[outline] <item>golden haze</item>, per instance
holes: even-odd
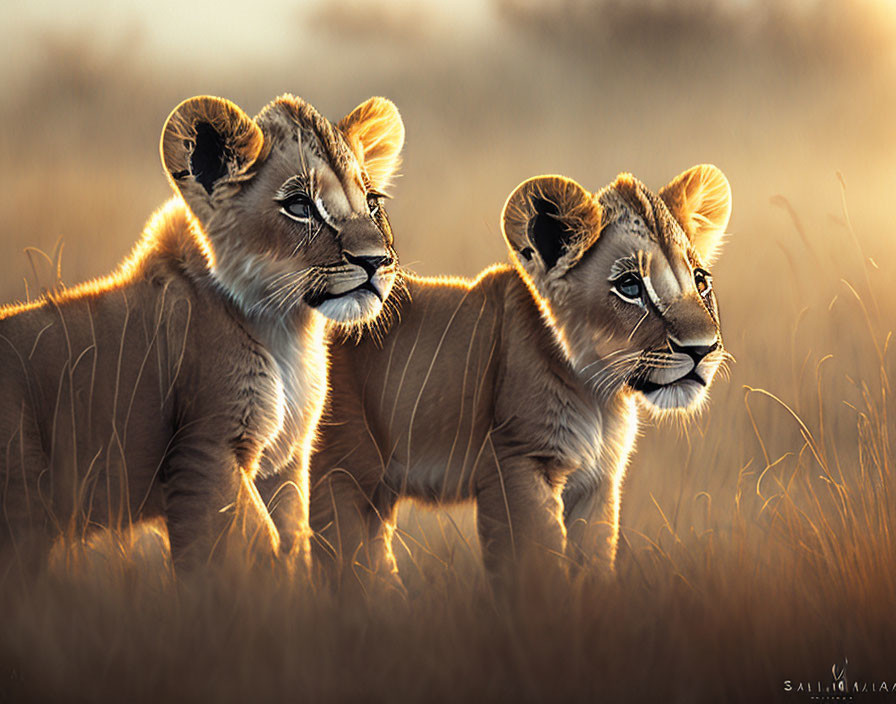
[[[652,700],[773,701],[785,680],[817,681],[848,656],[848,676],[895,679],[887,648],[896,630],[896,549],[891,328],[896,317],[894,215],[896,71],[892,22],[881,21],[883,3],[659,3],[639,14],[637,3],[594,3],[543,9],[507,0],[491,5],[492,35],[441,42],[430,24],[380,18],[389,42],[349,30],[339,4],[285,18],[307,39],[269,57],[234,48],[225,72],[206,54],[192,60],[119,46],[101,34],[34,33],[32,66],[3,93],[0,150],[6,175],[0,199],[3,258],[0,297],[6,302],[36,291],[25,246],[51,252],[63,237],[62,279],[72,284],[110,272],[135,243],[147,215],[170,195],[154,147],[169,109],[190,94],[220,93],[251,110],[286,89],[309,100],[328,116],[340,115],[371,94],[387,95],[398,104],[408,129],[403,173],[389,208],[402,263],[421,274],[470,275],[506,256],[497,223],[504,198],[521,180],[537,173],[564,173],[592,189],[629,170],[655,189],[691,163],[715,162],[731,180],[734,202],[729,239],[713,272],[727,346],[736,359],[729,380],[717,379],[705,412],[686,426],[647,427],[629,467],[623,498],[620,573],[616,584],[578,582],[562,595],[535,580],[501,613],[487,606],[470,513],[402,507],[394,548],[410,594],[343,605],[310,587],[238,573],[179,594],[158,566],[153,536],[100,541],[75,577],[49,577],[23,597],[12,584],[4,587],[0,666],[23,695],[51,697],[75,688],[87,698],[215,697],[222,701],[303,693],[309,700],[354,697],[445,700],[477,695]],[[53,266],[31,253],[43,286],[53,281]]]

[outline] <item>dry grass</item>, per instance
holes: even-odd
[[[509,35],[456,56],[438,45],[427,57],[363,48],[364,76],[349,45],[325,75],[293,73],[315,59],[250,65],[245,75],[221,77],[211,69],[164,73],[125,54],[96,52],[88,38],[45,39],[45,57],[22,90],[3,96],[0,156],[7,176],[0,198],[2,298],[22,297],[30,266],[17,252],[32,244],[50,252],[64,235],[63,278],[69,283],[110,270],[134,241],[145,216],[168,195],[154,149],[167,110],[194,92],[222,92],[251,110],[285,89],[304,95],[334,118],[374,92],[395,98],[409,127],[405,174],[390,208],[402,260],[423,273],[471,273],[504,255],[496,224],[502,200],[521,179],[540,172],[563,172],[595,189],[628,169],[655,187],[696,161],[715,161],[730,177],[734,191],[733,234],[714,273],[727,345],[737,360],[730,379],[717,381],[708,410],[685,427],[645,425],[625,488],[620,573],[612,584],[586,578],[561,586],[530,577],[506,604],[490,601],[479,565],[471,510],[432,512],[403,505],[396,549],[410,596],[374,594],[369,603],[346,601],[282,575],[224,568],[187,584],[173,583],[155,532],[98,539],[85,553],[57,554],[56,567],[35,584],[5,583],[0,590],[0,700],[451,700],[733,702],[809,700],[783,691],[784,682],[828,682],[832,665],[847,660],[849,681],[896,681],[896,507],[892,330],[896,314],[891,158],[896,140],[890,125],[896,82],[869,16],[850,15],[850,32],[810,32],[812,22],[773,25],[793,39],[784,53],[763,54],[776,35],[759,20],[727,50],[684,32],[671,56],[644,39],[684,15],[626,29],[624,3],[606,3],[612,14],[589,14],[576,25],[612,19],[612,47],[582,49],[559,16]],[[853,42],[841,51],[864,61],[831,59],[824,42]],[[696,12],[718,30],[729,16]],[[334,12],[317,20],[339,23]]]

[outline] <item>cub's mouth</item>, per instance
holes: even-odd
[[[629,381],[629,385],[633,390],[638,391],[644,394],[649,394],[670,387],[687,382],[693,382],[704,388],[708,386],[707,381],[698,374],[695,367],[685,375],[668,383],[659,383],[652,381],[645,375],[637,375]]]
[[[638,393],[643,402],[649,407],[659,411],[674,410],[688,410],[696,408],[706,397],[707,390],[720,364],[718,357],[707,357],[697,360],[686,354],[673,353],[654,360],[652,365],[638,369],[627,380],[628,387]]]
[[[380,291],[374,286],[370,279],[360,285],[350,290],[339,293],[331,293],[326,290],[309,292],[305,297],[305,301],[309,306],[317,308],[325,302],[336,300],[363,292],[368,292],[372,294],[382,302],[384,298]]]
[[[391,290],[395,277],[395,267],[390,258],[384,265],[374,267],[367,261],[361,261],[351,258],[348,264],[333,268],[327,271],[321,285],[305,294],[305,302],[326,317],[336,322],[345,323],[358,323],[374,318],[382,309],[383,305]]]

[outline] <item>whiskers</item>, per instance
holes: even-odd
[[[596,367],[585,379],[585,385],[591,388],[592,392],[599,397],[609,397],[618,391],[627,381],[638,367],[640,352],[626,352],[621,350],[609,354],[587,365],[580,370],[580,374],[584,374]]]
[[[706,356],[703,361],[711,364],[716,363],[718,364],[716,371],[726,381],[730,381],[730,364],[737,362],[733,355],[726,350],[719,348]]]
[[[584,378],[584,383],[598,396],[609,397],[625,384],[633,379],[648,378],[652,370],[667,370],[682,367],[681,355],[674,355],[662,350],[629,351],[619,350],[600,358],[586,365],[579,370],[579,374]],[[708,355],[706,359],[711,363],[718,362],[720,374],[728,375],[728,363],[733,360],[732,354],[720,349]]]
[[[346,341],[350,340],[357,344],[363,337],[371,336],[377,346],[381,346],[384,337],[396,320],[400,320],[401,307],[403,302],[410,301],[411,298],[406,279],[403,275],[404,271],[401,267],[395,267],[396,275],[390,292],[383,303],[381,311],[375,318],[359,323],[344,324],[340,323],[332,323],[331,328],[341,341]],[[380,273],[388,273],[388,269],[380,270]]]
[[[676,367],[681,365],[681,360],[680,356],[673,356],[664,352],[646,351],[641,354],[641,366],[646,369],[666,369]]]
[[[310,267],[303,269],[286,272],[272,278],[267,284],[265,294],[249,308],[248,313],[253,314],[270,313],[281,314],[294,308],[308,295],[323,290],[326,285],[326,273],[319,267]]]

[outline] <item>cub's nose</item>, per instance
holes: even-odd
[[[393,261],[392,257],[388,255],[360,256],[355,256],[345,251],[344,256],[349,263],[359,266],[367,273],[369,277],[373,277],[378,269],[384,267],[391,265]]]
[[[685,354],[691,357],[694,361],[697,364],[710,353],[717,349],[719,345],[718,340],[709,345],[681,345],[674,340],[670,338],[669,341],[670,346],[674,352]]]

